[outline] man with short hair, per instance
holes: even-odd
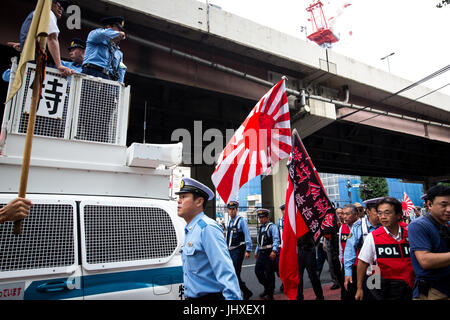
[[[402,203],[393,197],[385,197],[377,202],[376,206],[378,215],[382,226],[369,234],[364,243],[358,256],[357,277],[357,291],[355,297],[356,300],[362,300],[364,295],[363,284],[366,279],[366,272],[369,265],[377,265],[380,271],[380,288],[375,288],[370,290],[372,296],[377,300],[411,300],[412,296],[412,288],[415,276],[411,262],[408,238],[408,231],[406,226],[400,225],[400,222],[403,216]]]
[[[214,194],[211,189],[196,180],[188,178],[183,178],[181,182],[180,189],[176,194],[179,195],[178,204],[178,216],[184,219],[187,224],[185,227],[185,240],[182,250],[182,257],[184,276],[184,292],[186,299],[195,300],[242,300],[239,284],[227,247],[222,229],[218,223],[205,215],[203,211],[206,207],[206,203],[214,198]]]
[[[432,186],[427,192],[426,197],[426,202],[429,212],[411,222],[409,226],[409,238],[411,249],[411,258],[416,277],[413,290],[413,298],[421,300],[448,300],[450,295],[450,235],[449,231],[450,211],[450,187],[441,185]]]
[[[125,21],[123,17],[118,16],[116,17],[106,17],[101,20],[103,27],[94,30],[89,33],[86,44],[86,49],[82,69],[82,73],[110,80],[122,82],[125,74],[124,72],[125,68],[120,68],[123,58],[123,54],[119,47],[119,42],[126,38],[124,25]]]
[[[77,73],[81,73],[82,69],[82,65],[84,57],[86,45],[84,41],[78,38],[73,38],[70,43],[70,45],[68,49],[69,53],[69,56],[71,60],[70,62],[62,61],[62,64],[67,67],[73,70]]]
[[[260,297],[266,300],[274,300],[273,296],[275,285],[275,262],[277,254],[279,250],[279,244],[280,244],[278,231],[275,225],[269,221],[269,215],[270,211],[267,209],[257,209],[256,212],[261,225],[258,230],[257,247],[255,251],[256,264],[255,265],[255,273],[259,282],[264,286],[264,291],[260,295]]]
[[[339,237],[340,241],[339,246],[339,256],[341,264],[342,273],[344,273],[344,254],[348,238],[350,237],[351,230],[353,225],[358,219],[358,212],[355,206],[351,205],[347,205],[342,209],[343,223],[339,230]],[[343,285],[341,288],[341,300],[353,300],[354,295],[356,292],[356,287],[351,284],[349,285]],[[356,282],[356,267],[354,264],[351,266],[352,270],[352,282]]]
[[[239,283],[239,285],[243,295],[243,300],[248,300],[253,294],[242,280],[240,275],[244,258],[248,259],[252,250],[252,242],[247,224],[244,218],[238,215],[239,202],[235,201],[230,201],[227,205],[227,209],[230,219],[230,221],[227,230],[227,240],[228,248]]]
[[[69,76],[74,73],[71,69],[64,66],[61,62],[59,41],[58,40],[59,33],[60,31],[57,25],[57,21],[62,17],[63,9],[68,3],[64,0],[53,0],[51,7],[49,28],[47,40],[47,47],[50,54],[47,64],[49,67],[53,67],[53,64],[61,73],[63,77]],[[31,23],[33,17],[34,11],[27,16],[20,29],[20,46],[15,46],[11,44],[14,48],[18,49],[22,52],[25,42]]]
[[[375,203],[380,199],[376,198],[374,199],[366,200],[365,203],[368,209],[367,215],[355,222],[351,229],[350,235],[348,236],[344,252],[344,286],[351,296],[347,297],[351,300],[355,298],[352,293],[356,293],[356,277],[357,257],[365,239],[369,233],[375,230],[380,226],[379,219],[375,205]],[[344,205],[344,215],[347,210],[351,210],[358,216],[358,211],[356,207],[351,204]],[[368,291],[365,298],[370,298],[370,294]]]

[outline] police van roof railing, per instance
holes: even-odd
[[[112,144],[125,146],[127,133],[130,87],[116,81],[107,80],[82,74],[75,74],[67,78],[62,77],[57,69],[47,68],[43,85],[41,99],[38,107],[34,135],[64,139]],[[5,107],[2,129],[2,138],[0,138],[0,150],[8,133],[26,133],[31,99],[35,65],[28,62],[24,75],[23,83],[17,94],[9,101]],[[17,65],[17,59],[13,58],[12,63],[10,84],[13,82]]]

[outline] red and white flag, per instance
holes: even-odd
[[[281,249],[279,266],[280,276],[284,286],[284,293],[292,300],[296,299],[299,282],[298,265],[297,240],[308,232],[311,232],[313,239],[317,243],[321,235],[337,231],[337,219],[335,210],[327,195],[319,176],[295,128],[292,135],[292,150],[287,164],[288,172],[288,182],[286,196],[283,235],[283,246]]]
[[[402,208],[404,216],[408,217],[409,216],[414,212],[414,205],[413,203],[405,192],[403,194],[402,204]]]
[[[225,203],[236,196],[241,186],[257,176],[263,174],[267,175],[276,163],[281,159],[288,158],[291,148],[291,136],[289,110],[284,79],[283,79],[268,91],[258,102],[230,140],[220,155],[214,172],[211,177],[218,193]]]

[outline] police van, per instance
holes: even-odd
[[[48,67],[37,114],[26,196],[34,203],[29,214],[23,222],[21,234],[13,234],[13,222],[0,224],[0,300],[22,299],[180,299],[183,295],[183,276],[180,251],[184,238],[184,220],[177,216],[177,204],[169,195],[170,180],[173,167],[181,163],[182,145],[133,144],[127,148],[126,141],[130,88],[117,82],[76,74],[68,80],[60,77],[57,70]],[[5,107],[0,142],[0,206],[5,205],[18,194],[32,83],[35,65],[28,63],[21,89]],[[10,87],[15,73],[16,64],[13,60]]]

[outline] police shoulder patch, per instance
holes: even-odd
[[[204,220],[200,219],[198,222],[198,224],[203,230],[207,225],[207,224]]]

